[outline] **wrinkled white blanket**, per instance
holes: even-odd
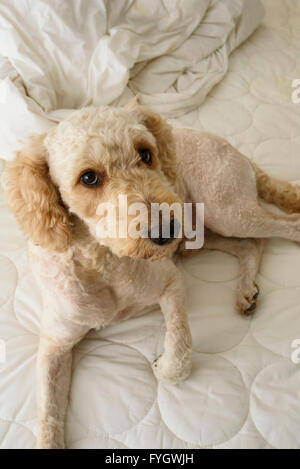
[[[1,0],[0,7],[0,126],[1,158],[12,159],[19,140],[32,133],[47,130],[54,122],[62,119],[73,109],[87,105],[124,104],[133,94],[140,93],[142,102],[166,116],[175,116],[198,107],[212,87],[226,74],[229,54],[255,30],[264,14],[260,0],[73,0],[69,1],[53,0]]]

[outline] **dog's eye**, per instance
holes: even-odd
[[[89,171],[81,175],[80,180],[83,185],[88,186],[95,186],[100,184],[100,178],[98,174],[96,172],[92,171]]]
[[[141,159],[144,163],[150,165],[152,162],[152,156],[150,150],[146,149],[140,149],[139,152]]]

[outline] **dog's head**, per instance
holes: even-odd
[[[116,255],[137,258],[154,259],[169,255],[175,251],[180,240],[177,235],[179,224],[173,210],[169,218],[160,212],[157,219],[157,207],[151,212],[151,204],[163,204],[181,206],[181,202],[176,194],[175,150],[170,126],[158,115],[135,103],[123,108],[104,107],[100,108],[85,108],[76,112],[45,135],[31,137],[5,172],[4,181],[8,204],[26,235],[40,246],[53,251],[65,251],[72,243],[72,225],[70,219],[72,213],[84,221],[93,236],[102,244],[109,247]],[[170,231],[166,237],[162,230],[166,222]]]

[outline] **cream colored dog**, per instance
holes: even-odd
[[[158,115],[136,104],[132,104],[124,108],[86,108],[76,112],[46,135],[32,137],[5,171],[4,182],[8,204],[29,240],[30,262],[43,295],[44,307],[42,318],[38,359],[38,448],[64,448],[64,424],[70,381],[72,348],[92,328],[101,328],[115,321],[123,320],[133,315],[145,306],[159,303],[165,318],[166,332],[163,355],[153,363],[153,370],[157,378],[168,382],[176,382],[187,377],[191,369],[191,339],[185,308],[185,294],[182,279],[171,258],[181,240],[171,235],[169,239],[160,238],[99,238],[96,227],[101,217],[97,212],[98,203],[109,202],[117,206],[118,194],[126,194],[130,202],[142,202],[149,205],[153,202],[204,202],[206,231],[204,248],[222,250],[238,256],[241,262],[241,275],[237,293],[237,306],[243,314],[249,314],[255,309],[258,290],[255,282],[262,251],[262,238],[274,236],[300,241],[300,219],[298,215],[273,215],[259,206],[258,195],[287,211],[300,211],[300,188],[270,178],[224,140],[206,133],[173,129]]]

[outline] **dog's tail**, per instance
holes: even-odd
[[[269,203],[273,203],[274,204],[287,213],[300,213],[300,186],[294,186],[288,182],[279,180],[270,176],[265,173],[258,167],[253,163],[252,163],[256,174],[256,178],[258,194],[262,199]]]

